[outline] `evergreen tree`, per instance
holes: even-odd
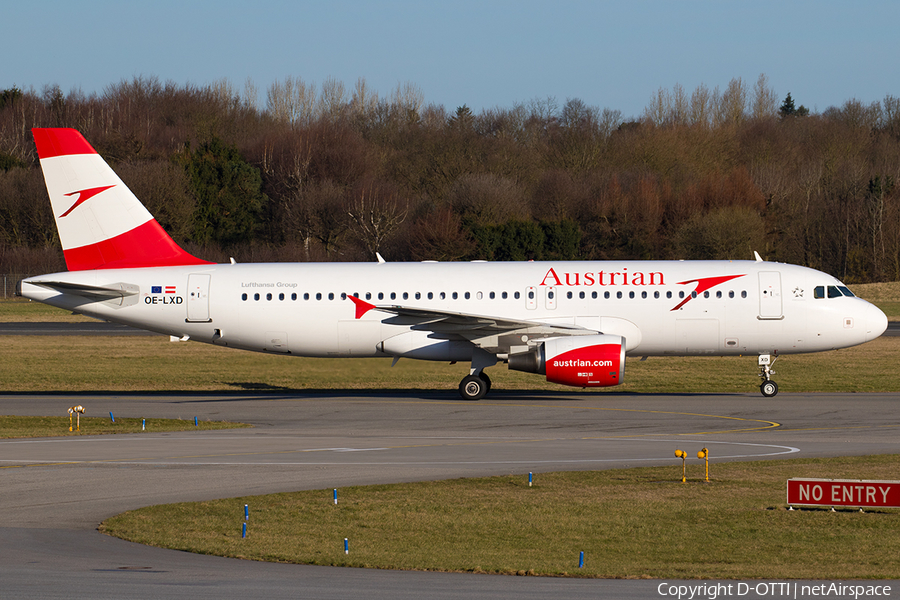
[[[795,104],[790,93],[788,93],[780,108],[779,113],[781,118],[792,117],[801,117],[809,115],[809,109],[802,105],[795,108]]]
[[[779,113],[782,118],[794,116],[796,111],[795,105],[790,92],[789,91],[780,108]]]
[[[193,241],[202,244],[213,242],[227,246],[251,241],[260,221],[263,208],[268,199],[261,191],[262,183],[260,172],[241,157],[237,149],[214,137],[211,141],[203,143],[196,151],[185,150],[180,159],[191,182],[191,187],[197,202],[194,217],[194,228]]]

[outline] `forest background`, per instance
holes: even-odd
[[[389,261],[448,260],[503,260],[752,259],[754,249],[766,259],[805,265],[830,273],[848,282],[900,281],[900,97],[868,103],[853,99],[817,114],[776,93],[762,74],[753,86],[734,78],[725,89],[659,89],[640,117],[624,120],[620,111],[589,106],[578,99],[537,99],[475,114],[465,105],[452,110],[426,102],[415,84],[402,84],[383,97],[360,79],[352,90],[334,79],[315,86],[293,77],[270,85],[263,97],[250,81],[240,90],[225,80],[206,86],[178,85],[143,76],[110,85],[100,94],[67,93],[50,84],[41,90],[0,89],[0,273],[35,274],[66,269],[30,131],[32,127],[75,127],[87,138],[179,244],[195,255],[215,261],[370,261],[378,251]]]

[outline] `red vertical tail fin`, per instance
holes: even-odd
[[[212,264],[188,253],[178,246],[102,158],[77,130],[64,128],[34,129],[33,133],[68,269],[73,270]]]

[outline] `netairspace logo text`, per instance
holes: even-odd
[[[891,597],[891,586],[883,585],[850,584],[838,583],[804,584],[793,582],[734,583],[674,584],[662,582],[657,589],[660,596],[680,600],[714,600],[718,598],[743,597],[753,594],[753,597],[790,598],[796,600],[811,598],[851,598],[855,600],[860,598]]]

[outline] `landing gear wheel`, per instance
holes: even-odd
[[[486,393],[491,391],[492,382],[489,376],[484,372],[482,372],[479,376],[485,383],[487,387],[486,388]]]
[[[484,397],[488,390],[490,384],[480,377],[472,375],[468,375],[461,380],[459,387],[460,394],[464,400],[474,401],[479,400]]]
[[[761,384],[760,389],[761,392],[764,397],[774,397],[778,392],[778,386],[776,382],[771,380],[766,380]]]

